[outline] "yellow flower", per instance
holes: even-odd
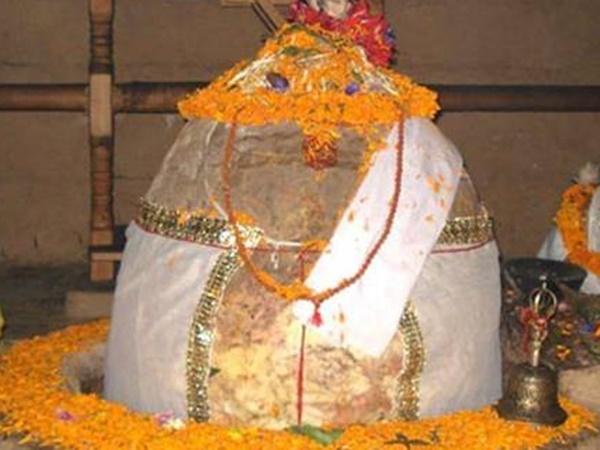
[[[108,322],[101,321],[85,325],[74,326],[48,336],[19,342],[0,361],[0,433],[22,435],[24,442],[34,442],[60,449],[87,450],[107,450],[135,448],[149,450],[184,450],[192,448],[247,450],[323,450],[323,446],[305,437],[282,431],[272,431],[253,428],[228,428],[215,425],[190,422],[169,428],[161,427],[152,416],[127,410],[124,406],[108,402],[96,396],[71,394],[65,391],[60,368],[64,358],[71,353],[83,351],[107,338]],[[540,448],[554,441],[565,442],[585,430],[595,431],[596,416],[587,410],[561,398],[561,403],[570,416],[560,428],[539,427],[526,423],[502,421],[491,407],[412,422],[395,421],[347,427],[341,438],[326,448],[333,450],[368,450],[380,448],[401,448],[388,443],[401,436],[430,443],[427,448],[433,450],[492,448],[515,450]],[[68,411],[70,421],[61,420],[56,411]],[[317,243],[306,243],[306,247],[321,246]]]
[[[296,122],[305,134],[321,142],[329,142],[340,135],[336,128],[342,126],[349,127],[367,139],[369,157],[373,150],[381,148],[380,140],[371,142],[369,137],[375,134],[376,128],[393,125],[403,118],[414,116],[432,118],[439,109],[435,93],[412,82],[409,78],[389,70],[376,68],[369,63],[359,49],[347,40],[316,27],[301,28],[288,26],[283,28],[277,36],[267,42],[258,55],[257,68],[244,62],[227,72],[208,87],[195,93],[179,103],[180,113],[187,118],[201,118],[244,125],[258,126],[275,123]],[[289,89],[285,92],[276,92],[265,87],[264,81],[268,72],[277,73],[289,82]],[[366,89],[351,96],[344,91],[350,83],[364,83]],[[370,88],[367,77],[374,77],[387,86],[385,92]]]
[[[567,259],[572,262],[581,266],[593,273],[600,276],[600,253],[588,250],[588,245],[585,215],[589,204],[597,187],[596,185],[587,185],[575,184],[563,192],[561,205],[555,217],[555,222],[563,240],[567,253]]]

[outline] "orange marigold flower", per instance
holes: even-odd
[[[574,184],[564,191],[562,198],[561,205],[555,217],[555,222],[563,240],[567,253],[567,259],[572,262],[581,266],[593,273],[600,276],[600,253],[589,251],[588,245],[587,231],[585,225],[586,221],[585,216],[587,209],[596,189],[595,185],[586,185]]]

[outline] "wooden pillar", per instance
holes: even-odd
[[[112,99],[113,79],[112,28],[114,8],[113,0],[89,0],[90,29],[91,41],[89,92],[89,134],[91,154],[91,221],[90,244],[92,253],[90,259],[90,274],[92,281],[111,280],[114,276],[114,261],[97,260],[93,256],[93,248],[101,246],[111,246],[114,242],[113,193],[113,158],[114,140]]]
[[[286,23],[285,19],[274,6],[271,0],[253,0],[252,7],[265,26],[269,29],[270,32],[274,33]]]

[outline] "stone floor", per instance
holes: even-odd
[[[0,267],[0,305],[5,316],[6,326],[4,333],[5,339],[12,340],[25,338],[46,333],[80,321],[68,317],[65,310],[66,292],[74,290],[106,290],[111,288],[111,284],[102,284],[94,285],[89,282],[87,266],[82,264],[57,267]]]
[[[85,264],[56,267],[14,267],[0,266],[0,303],[5,319],[4,339],[11,341],[48,333],[82,321],[78,319],[70,318],[66,312],[66,295],[68,291],[107,290],[111,289],[111,284],[90,284],[88,277],[88,269]],[[0,435],[0,450],[32,449],[36,447],[19,445],[17,440],[13,439],[4,440]]]

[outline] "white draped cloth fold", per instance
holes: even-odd
[[[168,238],[147,232],[132,222],[127,231],[127,244],[118,278],[105,364],[104,394],[107,399],[121,402],[138,411],[151,412],[171,411],[179,417],[187,417],[187,402],[186,355],[192,318],[210,271],[223,250]]]
[[[457,150],[428,119],[412,118],[404,121],[403,140],[403,162],[400,197],[391,232],[362,278],[322,304],[319,311],[324,322],[317,329],[333,345],[346,347],[374,357],[381,355],[397,331],[399,322],[408,298],[426,259],[444,226],[457,189],[462,169],[462,158]],[[316,264],[306,282],[308,286],[317,291],[333,287],[343,279],[352,276],[380,237],[390,210],[396,172],[399,130],[397,125],[389,134],[385,149],[376,153],[372,165],[334,232],[327,248]],[[315,307],[310,302],[300,301],[293,307],[297,317],[306,323]]]

